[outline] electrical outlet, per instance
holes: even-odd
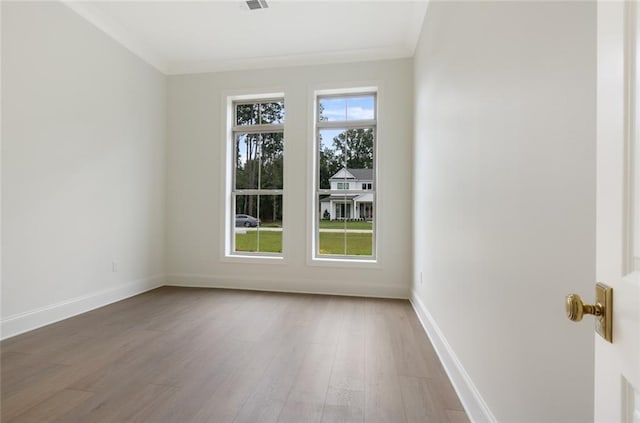
[[[112,263],[112,272],[118,272],[118,262],[114,261]]]

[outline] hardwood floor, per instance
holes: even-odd
[[[164,287],[1,342],[1,422],[166,422],[170,423],[197,422],[464,422],[468,419],[408,301],[222,290]]]

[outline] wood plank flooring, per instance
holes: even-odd
[[[5,423],[32,422],[159,422],[176,423],[199,422],[392,422],[464,422],[468,419],[408,301],[225,290],[164,287],[1,342],[1,421]]]

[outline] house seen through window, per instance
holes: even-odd
[[[324,258],[371,259],[375,257],[376,162],[375,158],[376,138],[376,93],[318,95],[316,107],[317,113],[315,122],[316,132],[316,204],[317,218],[315,222],[315,257]]]

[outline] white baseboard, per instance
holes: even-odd
[[[292,280],[279,279],[275,280],[223,276],[192,274],[168,274],[166,278],[166,285],[171,286],[207,288],[215,288],[249,290],[312,294],[369,297],[380,298],[408,299],[408,288],[404,287],[363,283],[347,283],[343,280],[325,280],[321,281],[296,279]]]
[[[423,303],[414,291],[412,291],[410,301],[444,368],[471,422],[478,423],[493,423],[498,422],[493,415],[453,350],[435,321]]]
[[[85,312],[128,298],[164,285],[165,275],[157,275],[147,278],[138,280],[109,289],[82,296],[26,312],[7,317],[0,322],[0,339],[5,339]]]

